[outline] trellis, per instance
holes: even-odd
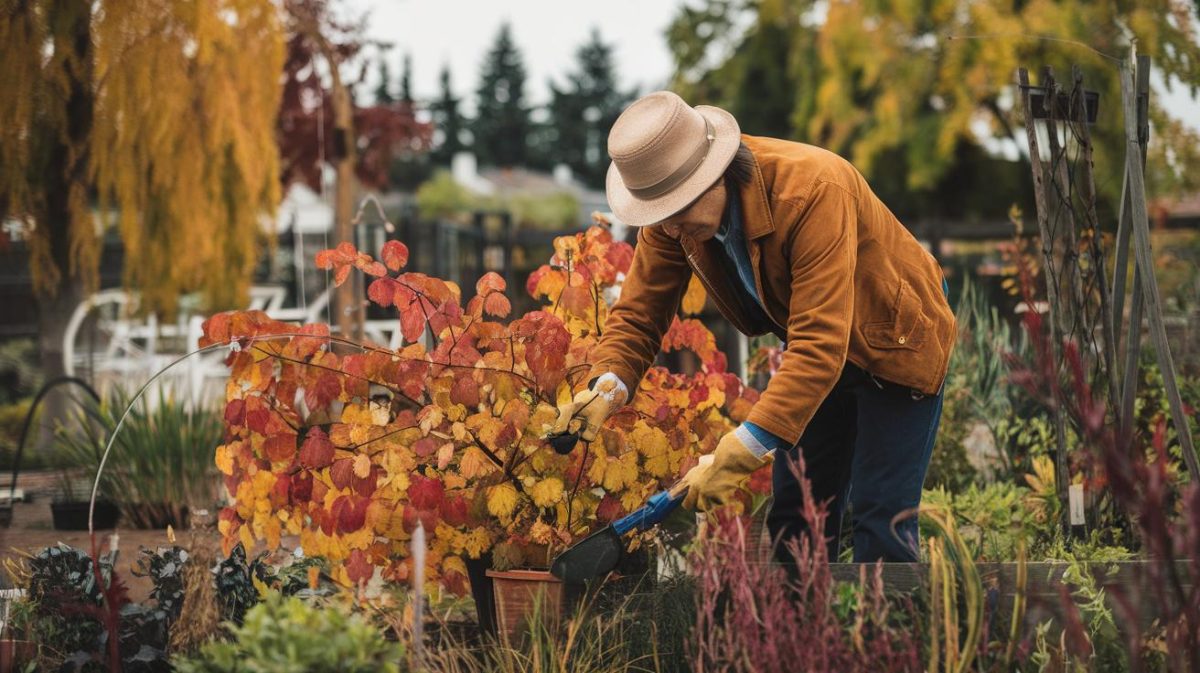
[[[1075,66],[1069,83],[1058,82],[1050,68],[1042,68],[1039,86],[1031,86],[1026,68],[1017,70],[1018,89],[1025,118],[1049,311],[1046,318],[1055,366],[1063,366],[1062,344],[1068,340],[1076,342],[1093,380],[1106,380],[1111,416],[1126,447],[1132,437],[1135,394],[1138,382],[1143,316],[1146,320],[1185,462],[1193,480],[1200,480],[1200,469],[1178,387],[1173,359],[1169,348],[1151,254],[1144,176],[1149,131],[1148,114],[1150,58],[1131,55],[1130,61],[1121,62],[1119,71],[1126,144],[1124,173],[1111,282],[1105,268],[1105,253],[1096,206],[1091,129],[1099,108],[1098,95],[1084,89],[1082,70]],[[1068,502],[1068,456],[1066,418],[1062,405],[1055,405],[1056,451],[1056,486],[1061,502]],[[1126,292],[1131,248],[1134,262],[1132,293]],[[1122,333],[1127,333],[1123,365],[1118,365]],[[1124,313],[1126,294],[1131,294],[1128,321]]]

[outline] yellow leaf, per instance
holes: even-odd
[[[365,479],[370,475],[371,467],[371,462],[369,458],[366,454],[357,454],[354,459],[352,469],[355,476],[361,479]]]
[[[535,504],[541,507],[550,507],[562,499],[564,489],[562,481],[556,477],[550,477],[537,483],[530,489],[529,494]]]
[[[681,312],[686,315],[695,315],[701,313],[704,307],[707,297],[704,289],[698,277],[693,274],[681,302]]]
[[[537,520],[530,528],[529,533],[530,539],[539,544],[549,544],[553,538],[553,529],[543,521]]]
[[[232,451],[229,445],[224,444],[216,448],[215,462],[218,469],[222,474],[229,475],[233,475],[234,465]]]
[[[360,405],[352,404],[346,404],[343,409],[341,416],[341,422],[345,424],[358,425],[364,425],[368,426],[373,425],[373,420],[371,412],[366,408]]]
[[[518,496],[516,489],[512,484],[506,482],[490,487],[487,497],[487,508],[492,515],[503,519],[508,518],[513,512],[517,504]]]
[[[495,466],[479,448],[475,446],[469,446],[464,451],[459,463],[459,471],[464,478],[473,479],[486,475],[494,470]]]

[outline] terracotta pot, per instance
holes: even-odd
[[[518,636],[540,601],[539,613],[542,619],[554,623],[561,617],[565,604],[563,583],[546,570],[516,570],[502,571],[488,570],[486,574],[493,584],[497,625],[500,637],[508,639]]]
[[[18,665],[22,667],[36,658],[37,652],[37,644],[31,641],[2,639],[0,643],[0,673],[11,673],[20,669]]]

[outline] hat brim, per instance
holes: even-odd
[[[685,209],[719,179],[732,161],[741,143],[740,127],[733,115],[720,108],[708,106],[695,106],[696,110],[707,119],[713,130],[714,139],[708,153],[695,170],[671,191],[651,199],[640,199],[627,189],[614,163],[610,165],[606,179],[606,193],[610,209],[617,218],[629,226],[640,227],[656,224]]]

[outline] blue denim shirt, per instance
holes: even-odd
[[[758,293],[744,233],[740,197],[735,191],[728,190],[728,204],[720,226],[714,237],[724,255],[725,267],[735,271],[743,299],[759,309],[760,317],[763,321],[770,322]],[[789,448],[788,442],[752,423],[746,422],[735,432],[744,445],[759,457],[773,450]]]

